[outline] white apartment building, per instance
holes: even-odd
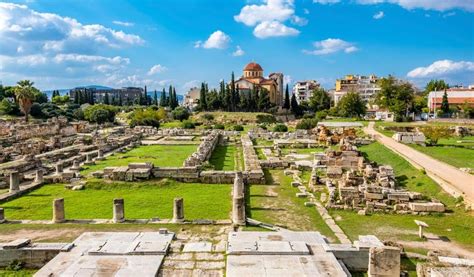
[[[374,75],[365,76],[359,75],[347,75],[342,79],[336,80],[336,86],[335,90],[334,99],[335,105],[339,101],[342,96],[351,91],[358,93],[364,101],[368,102],[375,97],[375,96],[381,89],[378,83],[379,78]]]
[[[317,81],[313,80],[308,80],[304,81],[297,81],[293,87],[293,94],[295,94],[296,99],[299,104],[305,101],[309,101],[309,99],[312,95],[313,89],[317,89],[321,86],[320,85]]]

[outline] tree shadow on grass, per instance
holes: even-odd
[[[395,178],[397,182],[397,186],[402,187],[406,187],[408,181],[408,177],[405,175],[399,175],[401,176],[396,176]]]
[[[229,147],[225,146],[218,145],[214,151],[213,152],[209,161],[213,166],[214,166],[215,170],[223,170],[225,163],[226,155],[227,157],[228,148]]]
[[[251,194],[250,197],[254,197],[269,198],[278,198],[278,196],[277,195],[273,195],[257,194]]]
[[[267,208],[263,207],[252,207],[251,210],[269,211],[286,211],[286,209],[280,208],[270,208],[272,207]]]

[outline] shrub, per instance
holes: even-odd
[[[41,106],[40,104],[35,102],[36,103],[33,103],[30,109],[30,115],[34,117],[38,117],[36,118],[43,116],[43,115],[42,111]]]
[[[210,121],[214,120],[214,115],[210,114],[206,114],[208,113],[205,114],[202,116],[205,120]]]
[[[286,132],[288,131],[288,127],[286,125],[282,124],[276,124],[273,129],[274,132]]]
[[[213,127],[213,129],[217,129],[224,130],[225,128],[225,126],[221,124],[215,124]]]
[[[87,121],[102,124],[108,122],[114,122],[115,119],[116,109],[114,106],[102,104],[98,104],[96,105],[92,105],[86,108],[84,112],[84,117]]]
[[[324,119],[328,116],[328,112],[325,110],[320,111],[316,112],[315,116],[316,120],[320,121]]]
[[[312,118],[304,118],[296,125],[296,129],[303,129],[307,130],[312,129],[316,127],[318,122],[316,119]]]
[[[194,121],[193,123],[191,120],[186,120],[182,122],[182,128],[187,129],[194,129],[195,127]]]
[[[241,125],[234,125],[233,128],[234,131],[243,131],[244,129],[245,128]]]
[[[259,114],[256,116],[257,122],[258,123],[270,123],[268,124],[276,123],[277,120],[276,120],[275,116],[267,114]]]
[[[173,119],[181,121],[186,120],[188,119],[190,115],[187,109],[183,107],[177,107],[172,111]]]
[[[154,127],[159,128],[160,124],[160,120],[164,119],[162,113],[161,115],[159,111],[152,109],[154,108],[149,108],[145,109],[137,109],[129,116],[130,120],[130,125],[131,127],[140,126],[150,126]]]

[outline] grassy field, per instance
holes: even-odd
[[[12,270],[0,269],[0,276],[5,277],[22,277],[33,276],[36,272],[37,270],[24,269],[16,271]]]
[[[443,144],[443,140],[441,140],[439,145],[435,146],[429,146],[429,147],[417,145],[409,145],[413,148],[434,158],[449,164],[458,168],[463,168],[465,167],[470,168],[474,168],[474,148],[460,147],[453,146],[449,146],[449,144]]]
[[[84,166],[80,174],[86,175],[90,173],[104,168],[110,166],[125,166],[132,162],[152,162],[155,166],[176,167],[182,166],[185,159],[189,156],[197,149],[197,145],[148,145],[146,146],[141,146],[133,149],[126,153],[116,153],[112,156],[108,156],[105,161],[97,161],[95,165],[88,166]]]
[[[214,150],[209,161],[214,167],[217,170],[231,171],[235,169],[236,146],[232,145],[228,145],[222,146],[223,145],[218,145]]]
[[[420,171],[411,166],[408,162],[384,146],[378,143],[358,147],[367,158],[380,164],[390,164],[394,169],[399,186],[403,187],[409,190],[419,192],[428,197],[433,197],[438,199],[447,206],[448,213],[428,216],[408,215],[384,214],[375,214],[368,216],[360,216],[356,213],[351,211],[333,210],[330,211],[333,217],[341,219],[336,222],[346,233],[352,239],[356,239],[358,235],[371,234],[377,235],[380,239],[401,240],[407,240],[414,241],[419,240],[417,236],[417,226],[414,222],[415,219],[421,220],[429,224],[428,232],[444,237],[463,245],[470,250],[474,250],[474,217],[472,212],[465,212],[462,207],[456,207],[456,200],[445,192],[431,179]]]
[[[6,219],[24,219],[43,220],[52,218],[52,199],[61,197],[65,199],[65,206],[66,218],[73,219],[107,219],[112,217],[112,202],[114,198],[124,198],[126,218],[134,219],[141,218],[172,218],[173,202],[174,197],[184,197],[185,219],[228,219],[231,207],[230,194],[231,186],[224,184],[214,184],[182,183],[165,179],[160,181],[150,181],[137,183],[115,182],[109,185],[100,180],[90,180],[85,189],[80,191],[74,191],[66,189],[61,184],[46,185],[21,197],[5,203],[1,204],[5,211]]]
[[[332,232],[318,213],[314,207],[307,207],[303,205],[308,199],[298,198],[294,195],[299,191],[291,186],[292,177],[284,175],[282,170],[271,170],[265,172],[267,184],[263,185],[250,185],[247,197],[247,216],[263,222],[283,226],[292,230],[309,230],[318,231],[333,241],[337,240]],[[279,185],[274,185],[275,180],[281,183]]]

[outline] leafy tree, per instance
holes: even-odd
[[[14,114],[15,110],[15,103],[9,101],[8,99],[4,98],[4,99],[0,101],[0,114],[3,115],[9,115]]]
[[[25,122],[28,122],[28,117],[30,110],[31,107],[35,98],[33,86],[34,83],[28,80],[23,80],[18,82],[16,87],[15,88],[15,95],[21,109],[25,116]]]
[[[52,103],[59,105],[63,105],[69,102],[70,100],[69,95],[65,95],[63,96],[56,96],[52,98]]]
[[[30,115],[34,117],[39,118],[43,116],[42,109],[40,104],[35,102],[35,103],[32,104],[30,111]]]
[[[187,129],[194,129],[195,127],[195,123],[193,121],[189,120],[186,120],[182,122],[182,128]]]
[[[182,107],[178,107],[172,111],[173,119],[181,121],[186,120],[188,119],[190,115],[188,110],[186,108]]]
[[[276,123],[277,120],[275,116],[270,114],[259,114],[256,116],[257,122],[258,123],[264,123],[269,124]]]
[[[429,126],[422,128],[422,131],[425,136],[428,140],[429,145],[436,145],[441,138],[447,138],[451,136],[452,134],[450,130],[446,127],[440,126]]]
[[[284,103],[283,108],[287,110],[290,109],[290,104],[289,89],[288,84],[286,84],[286,88],[285,92]]]
[[[376,103],[380,106],[386,108],[390,111],[394,113],[396,121],[400,121],[408,117],[408,115],[413,106],[414,94],[414,90],[411,84],[406,82],[398,82],[394,77],[390,76],[387,78],[383,78],[379,80],[379,84],[381,88],[380,92],[376,96]]]
[[[450,112],[450,109],[448,99],[447,91],[444,91],[444,93],[442,99],[441,108],[442,112],[446,114]]]
[[[443,80],[430,80],[430,82],[426,85],[425,90],[425,94],[427,94],[432,91],[439,91],[444,90],[449,88],[449,84],[448,84]]]
[[[313,90],[312,94],[309,100],[309,107],[315,112],[329,109],[331,101],[329,96],[327,92],[323,89],[322,88],[318,88],[318,89]]]
[[[106,90],[104,97],[104,101],[103,101],[105,105],[109,105],[110,104],[109,95],[107,91]]]
[[[262,89],[259,94],[258,96],[258,100],[257,104],[259,112],[260,111],[264,111],[268,110],[271,106],[271,104],[268,92],[266,90]]]
[[[34,102],[39,103],[44,103],[48,102],[48,98],[46,94],[34,88],[33,87],[34,101]]]
[[[84,117],[86,121],[102,124],[108,122],[114,122],[115,120],[116,108],[110,105],[100,104],[96,104],[98,105],[92,105],[87,107],[84,111]]]
[[[337,110],[339,115],[343,117],[360,117],[365,114],[366,110],[366,106],[365,104],[358,93],[353,92],[349,92],[340,99],[337,105]]]
[[[244,127],[241,125],[234,125],[233,128],[234,131],[244,131]]]
[[[219,97],[218,92],[215,90],[211,90],[207,96],[208,101],[207,106],[208,106],[208,110],[218,110],[221,106],[221,101]]]

